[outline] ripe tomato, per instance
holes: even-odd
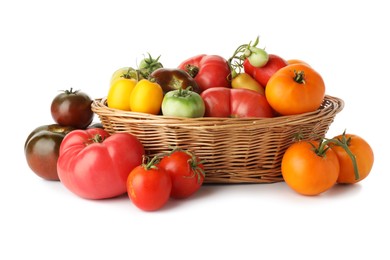
[[[200,94],[203,99],[206,107],[205,116],[210,117],[273,117],[273,113],[272,109],[264,96],[254,91],[246,89],[235,89],[219,87],[215,87],[207,90]]]
[[[314,147],[320,147],[320,143],[317,141],[301,141],[291,145],[286,151],[282,159],[281,167],[282,175],[287,185],[297,192],[304,195],[317,195],[328,190],[336,183],[339,172],[339,162],[336,154],[332,149],[327,149],[326,145],[321,148],[319,153],[318,148],[314,150]]]
[[[304,64],[308,66],[310,66],[308,63],[302,60],[298,59],[289,59],[288,61],[287,59],[287,63],[288,65],[295,64]]]
[[[75,91],[71,88],[70,90],[66,90],[59,94],[52,100],[51,107],[51,113],[52,117],[56,123],[65,126],[69,126],[80,129],[84,129],[93,121],[94,114],[91,108],[92,99],[85,93],[80,91]]]
[[[245,59],[243,63],[244,68],[245,72],[249,74],[264,87],[266,88],[269,80],[272,75],[280,69],[286,66],[288,64],[287,63],[284,59],[277,55],[273,54],[269,54],[267,63],[264,66],[260,67],[256,67],[251,64],[248,59]]]
[[[130,199],[137,207],[143,210],[148,211],[152,211],[157,210],[164,206],[169,199],[172,186],[172,181],[170,176],[165,170],[160,168],[155,165],[155,161],[154,159],[149,162],[145,164],[140,165],[133,169],[128,176],[127,181],[127,192]]]
[[[273,109],[282,115],[291,115],[314,111],[320,107],[325,95],[325,85],[321,75],[312,68],[303,64],[291,64],[277,71],[269,80],[265,91],[267,99]]]
[[[164,96],[162,87],[157,83],[155,83],[146,79],[141,79],[135,86],[131,93],[130,98],[130,107],[131,111],[152,114],[156,115],[160,113],[162,101]]]
[[[178,150],[174,150],[172,153],[162,158],[157,167],[164,170],[171,176],[172,182],[172,188],[170,196],[177,199],[183,199],[189,197],[199,190],[204,180],[205,175],[204,172],[204,167],[197,156],[189,151]]]
[[[181,89],[177,90],[173,90],[166,93],[163,99],[162,105],[161,106],[162,110],[162,114],[166,116],[172,116],[192,118],[203,117],[205,112],[205,105],[203,100],[199,94],[193,91],[186,89]]]
[[[111,84],[107,97],[107,105],[108,107],[122,110],[126,111],[130,111],[130,96],[137,82],[135,79],[131,78],[122,77],[117,79]]]
[[[151,73],[151,77],[155,79],[158,84],[163,88],[164,94],[171,90],[186,89],[191,87],[191,91],[195,92],[200,93],[200,89],[195,79],[190,76],[186,71],[180,69],[170,68],[159,68]]]
[[[102,199],[114,197],[126,193],[127,188],[126,183],[128,174],[137,166],[141,164],[144,153],[144,148],[140,141],[134,136],[128,133],[123,132],[110,135],[105,130],[98,128],[83,130],[75,130],[66,135],[61,144],[57,167],[59,177],[64,186],[77,195],[84,198],[91,199]]]
[[[230,88],[230,83],[228,79],[231,72],[229,64],[226,59],[220,56],[216,55],[208,55],[202,54],[190,58],[182,62],[177,68],[187,71],[195,80],[197,82],[201,92],[209,88],[216,87],[225,87]]]
[[[38,127],[31,132],[27,138],[25,142],[24,149],[26,159],[29,166],[32,171],[40,177],[47,180],[51,180],[58,181],[59,179],[57,171],[57,162],[59,155],[60,146],[62,141],[66,134],[67,134],[73,130],[76,130],[72,127],[66,126],[61,126],[57,124],[53,124],[49,125],[45,125]]]
[[[257,92],[263,95],[265,95],[265,91],[263,86],[261,86],[261,84],[253,78],[247,73],[239,73],[238,75],[233,78],[231,84],[233,89],[234,88],[240,88],[249,89]]]
[[[355,172],[351,157],[350,157],[346,151],[342,146],[330,144],[331,149],[336,153],[339,160],[340,166],[340,172],[337,181],[339,183],[347,184],[351,184],[356,183],[362,180],[368,176],[372,168],[374,161],[374,154],[372,149],[368,142],[362,138],[356,135],[349,134],[335,136],[333,139],[337,139],[345,142],[351,152],[355,157],[357,165],[358,171],[358,175],[355,174]]]

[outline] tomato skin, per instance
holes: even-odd
[[[320,194],[326,191],[335,185],[338,177],[340,168],[338,159],[336,153],[330,149],[327,150],[325,156],[318,156],[313,149],[313,146],[307,141],[301,141],[291,145],[286,151],[282,159],[281,168],[283,177],[288,186],[298,193],[311,196]],[[318,148],[319,142],[315,141],[309,141]]]
[[[166,93],[173,90],[184,89],[191,87],[191,91],[198,93],[200,93],[200,89],[195,79],[190,76],[186,71],[180,69],[170,68],[161,68],[152,72],[151,75],[156,81],[163,89],[164,93]]]
[[[210,117],[264,117],[268,118],[273,117],[273,111],[264,96],[254,91],[246,89],[234,89],[218,87],[206,90],[200,94],[203,99],[206,107],[205,116]]]
[[[130,96],[133,90],[137,83],[137,80],[130,78],[122,78],[124,77],[116,79],[111,85],[107,96],[107,105],[108,107],[122,110],[126,111],[130,111]]]
[[[338,183],[347,184],[353,184],[359,182],[364,179],[368,176],[373,166],[374,160],[374,154],[372,149],[368,142],[359,136],[352,134],[346,134],[345,136],[348,140],[350,137],[350,142],[348,143],[348,147],[355,156],[357,164],[359,174],[359,178],[355,180],[355,174],[354,169],[351,158],[341,146],[334,145],[330,145],[331,149],[336,153],[339,160],[340,166],[340,172],[337,181]],[[341,139],[343,135],[339,135],[334,137],[334,139]]]
[[[38,127],[31,132],[27,138],[25,142],[24,149],[26,159],[29,166],[32,171],[37,175],[42,178],[46,180],[59,181],[57,170],[57,163],[59,155],[59,151],[61,143],[65,136],[70,132],[75,129],[73,127],[61,126],[57,124],[52,124],[50,125],[45,125]]]
[[[70,90],[66,90],[59,94],[52,100],[51,107],[51,113],[52,117],[57,124],[65,126],[69,126],[80,129],[84,129],[93,121],[94,114],[91,108],[92,101],[90,97],[85,93],[80,91],[73,91],[72,88]]]
[[[57,167],[59,178],[66,188],[78,196],[88,199],[104,199],[118,196],[126,192],[126,183],[127,177],[131,170],[142,163],[142,158],[144,154],[144,148],[140,141],[133,135],[124,132],[110,135],[105,130],[98,128],[83,130],[74,130],[66,136],[61,144]],[[98,142],[98,136],[102,139]]]
[[[162,169],[158,168],[145,168],[145,165],[139,165],[130,172],[127,179],[127,190],[128,196],[133,203],[139,208],[145,211],[153,211],[157,210],[161,208],[166,204],[169,199],[172,186],[172,183],[170,175]]]
[[[252,90],[257,92],[263,95],[265,95],[265,90],[263,86],[251,76],[247,73],[240,73],[235,77],[233,78],[231,84],[233,89],[234,88],[243,88]]]
[[[205,112],[205,105],[203,100],[199,94],[195,92],[186,89],[182,90],[173,90],[166,93],[163,99],[162,106],[161,104],[162,112],[163,116],[172,116],[192,118],[203,117]]]
[[[221,56],[215,55],[208,55],[202,54],[190,58],[182,62],[177,68],[187,71],[191,76],[192,74],[191,69],[189,72],[187,65],[198,68],[198,72],[193,76],[199,87],[202,92],[209,88],[218,87],[223,87],[230,88],[231,86],[228,78],[231,72],[230,67],[227,60]]]
[[[130,107],[131,111],[152,114],[156,115],[160,113],[161,107],[162,102],[164,94],[163,95],[163,90],[159,84],[150,81],[146,79],[142,79],[136,84],[130,95]]]
[[[267,100],[273,109],[282,115],[292,115],[315,111],[318,109],[323,101],[325,94],[325,84],[320,74],[310,67],[304,64],[293,64],[285,67],[276,72],[270,79],[265,89]],[[299,81],[297,78],[299,73],[303,73],[303,80]]]
[[[177,199],[182,199],[187,198],[191,196],[199,190],[203,183],[204,179],[204,166],[196,156],[192,154],[185,151],[178,150],[162,158],[158,165],[159,168],[165,170],[170,176],[172,180],[172,189],[170,195],[170,197]]]
[[[264,66],[260,67],[255,67],[250,63],[248,59],[245,59],[243,64],[244,68],[244,71],[250,75],[264,87],[266,88],[268,82],[272,75],[280,69],[288,65],[287,64],[287,63],[284,59],[277,55],[273,54],[269,54],[268,57],[268,61]]]

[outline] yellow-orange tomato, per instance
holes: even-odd
[[[303,64],[309,66],[310,66],[308,63],[302,60],[298,59],[289,59],[288,61],[287,59],[287,63],[288,65],[295,64]]]
[[[240,73],[235,77],[233,78],[231,84],[232,88],[243,88],[253,90],[263,95],[265,95],[265,91],[263,86],[247,73]]]
[[[345,138],[347,139],[347,144],[349,149],[355,157],[357,165],[359,178],[355,178],[355,173],[351,157],[347,153],[343,147],[335,145],[330,145],[331,149],[336,153],[339,160],[340,166],[340,171],[339,176],[337,180],[338,183],[349,184],[357,183],[367,177],[371,170],[374,162],[374,154],[372,149],[368,142],[362,138],[356,135],[350,134],[345,134]],[[333,138],[336,139],[342,140],[342,135],[339,135]]]
[[[158,84],[150,81],[146,79],[141,79],[136,85],[131,93],[130,98],[130,107],[131,111],[138,112],[147,113],[156,115],[160,113],[163,96],[163,91],[162,87]]]
[[[135,79],[121,77],[112,82],[107,97],[107,105],[108,107],[122,110],[129,111],[130,109],[130,96],[137,82]]]
[[[321,156],[317,154],[314,148],[319,146],[319,142],[315,141],[301,141],[291,145],[286,151],[282,159],[281,167],[282,175],[288,186],[298,193],[305,195],[317,195],[328,190],[336,183],[339,172],[339,162],[336,153],[330,149],[325,150],[325,154]],[[326,145],[322,148],[327,149]]]
[[[325,85],[321,75],[309,66],[302,64],[292,64],[276,71],[269,80],[265,89],[266,97],[272,108],[281,115],[292,115],[315,111],[320,107],[325,95]]]

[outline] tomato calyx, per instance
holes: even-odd
[[[263,67],[267,63],[269,58],[268,54],[265,50],[258,47],[257,46],[259,42],[259,36],[257,36],[254,43],[250,42],[247,44],[243,44],[238,47],[233,54],[228,60],[228,63],[231,69],[230,80],[235,78],[239,74],[240,74],[244,66],[244,60],[248,60],[251,65],[256,68]]]
[[[77,95],[78,92],[80,92],[80,90],[73,90],[72,86],[69,90],[62,90],[62,92],[63,92],[67,95]]]
[[[158,169],[157,165],[160,160],[160,156],[159,155],[155,155],[151,160],[150,157],[143,155],[142,160],[142,167],[147,171],[151,169]]]
[[[294,71],[294,81],[298,83],[299,84],[304,84],[306,83],[305,78],[305,74],[303,70],[301,71]]]
[[[195,78],[199,72],[199,67],[196,66],[191,64],[187,64],[185,67],[185,71],[193,78]]]
[[[152,72],[160,68],[163,68],[163,65],[159,60],[161,56],[161,55],[156,58],[153,58],[150,53],[148,53],[148,57],[146,57],[140,61],[138,72],[143,78],[147,79]]]

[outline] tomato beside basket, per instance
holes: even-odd
[[[304,139],[308,139],[314,135],[324,137],[335,117],[345,107],[342,99],[327,95],[319,109],[312,112],[296,115],[267,118],[215,118],[211,117],[193,118],[187,118],[171,117],[124,111],[107,107],[106,98],[96,99],[92,102],[92,109],[99,117],[105,129],[110,133],[121,132],[125,131],[136,135],[143,144],[148,155],[153,155],[163,152],[168,152],[169,148],[177,146],[195,152],[204,163],[206,176],[203,183],[269,183],[283,181],[280,169],[281,160],[285,150],[294,142],[294,136],[299,132]]]

